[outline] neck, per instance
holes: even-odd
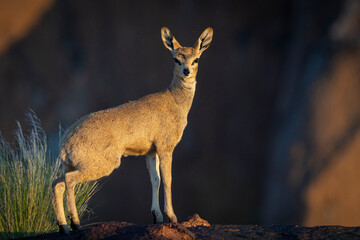
[[[178,73],[174,72],[174,76],[171,84],[169,89],[170,91],[173,95],[177,104],[184,107],[184,109],[188,112],[190,109],[194,97],[196,86],[196,76],[189,78],[185,79],[177,74]]]

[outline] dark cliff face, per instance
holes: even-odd
[[[38,114],[52,141],[56,145],[58,121],[66,127],[85,114],[136,99],[146,94],[164,89],[170,85],[174,64],[171,55],[161,42],[160,27],[168,26],[181,44],[191,46],[206,27],[211,26],[214,30],[214,38],[210,47],[203,55],[199,63],[197,90],[183,138],[174,153],[173,174],[173,194],[175,211],[180,219],[197,211],[212,222],[223,223],[253,223],[344,224],[356,225],[360,223],[360,217],[355,214],[359,208],[356,200],[360,192],[352,187],[358,180],[359,165],[357,161],[359,103],[358,99],[359,23],[356,1],[329,1],[325,2],[273,0],[269,1],[164,1],[154,4],[149,1],[65,1],[56,1],[44,15],[36,11],[39,21],[28,27],[28,34],[2,51],[0,58],[0,129],[9,139],[15,126],[15,119],[21,120],[29,107]],[[150,183],[144,160],[131,158],[122,160],[122,167],[105,180],[103,189],[92,199],[98,221],[116,220],[146,223],[151,221],[150,207],[151,201]],[[21,8],[9,9],[15,14]]]

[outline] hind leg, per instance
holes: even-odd
[[[69,229],[66,220],[63,203],[63,196],[65,189],[65,179],[66,178],[62,177],[60,178],[55,180],[52,184],[53,192],[53,196],[52,200],[53,206],[56,216],[58,225],[59,225],[59,231],[62,235],[65,234],[69,234]]]
[[[66,191],[67,199],[67,206],[68,212],[70,216],[71,222],[71,226],[72,230],[77,231],[80,226],[80,221],[79,219],[75,201],[75,197],[74,190],[75,185],[81,182],[83,182],[84,179],[81,173],[77,170],[75,171],[69,172],[65,174]]]

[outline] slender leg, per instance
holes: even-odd
[[[162,223],[163,221],[163,216],[160,209],[159,202],[159,196],[160,178],[159,163],[159,159],[155,152],[146,156],[146,161],[152,186],[152,202],[151,211],[153,216],[154,222],[155,223]]]
[[[172,154],[159,154],[160,160],[160,167],[162,179],[164,186],[164,210],[167,215],[169,218],[170,222],[177,223],[177,218],[173,210],[172,201],[171,191],[172,173]]]
[[[66,178],[62,177],[60,178],[55,180],[52,185],[53,189],[53,197],[52,201],[54,210],[56,215],[58,226],[59,224],[59,231],[62,235],[67,234],[69,234],[69,228],[67,224],[65,215],[64,211],[63,200],[63,196],[65,189],[65,179]]]
[[[74,188],[76,184],[81,182],[82,178],[81,174],[80,172],[76,170],[76,171],[66,173],[65,176],[66,189],[67,199],[67,206],[68,212],[70,216],[71,222],[71,226],[72,230],[77,231],[80,226],[80,220],[79,220],[75,201]]]

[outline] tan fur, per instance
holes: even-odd
[[[73,224],[79,224],[74,198],[73,187],[78,183],[101,178],[108,175],[116,168],[120,166],[122,156],[135,155],[147,155],[147,163],[153,187],[153,205],[152,209],[156,222],[163,222],[162,215],[159,209],[157,199],[160,178],[159,167],[163,179],[165,195],[165,210],[171,222],[178,222],[172,208],[171,197],[171,172],[172,152],[180,140],[187,123],[187,116],[193,101],[195,90],[197,68],[198,64],[194,62],[208,46],[201,49],[199,43],[204,42],[211,42],[213,32],[211,28],[206,29],[197,42],[194,47],[182,47],[175,39],[167,28],[161,28],[163,43],[182,64],[175,63],[174,77],[169,88],[163,91],[148,95],[138,100],[105,110],[92,113],[80,119],[68,129],[61,141],[61,149],[60,158],[63,162],[66,170],[65,176],[53,182],[54,189],[53,202],[59,225],[65,225],[66,221],[63,209],[62,200],[65,182],[67,197],[67,207]],[[183,75],[184,68],[188,68],[190,72],[188,76]]]

